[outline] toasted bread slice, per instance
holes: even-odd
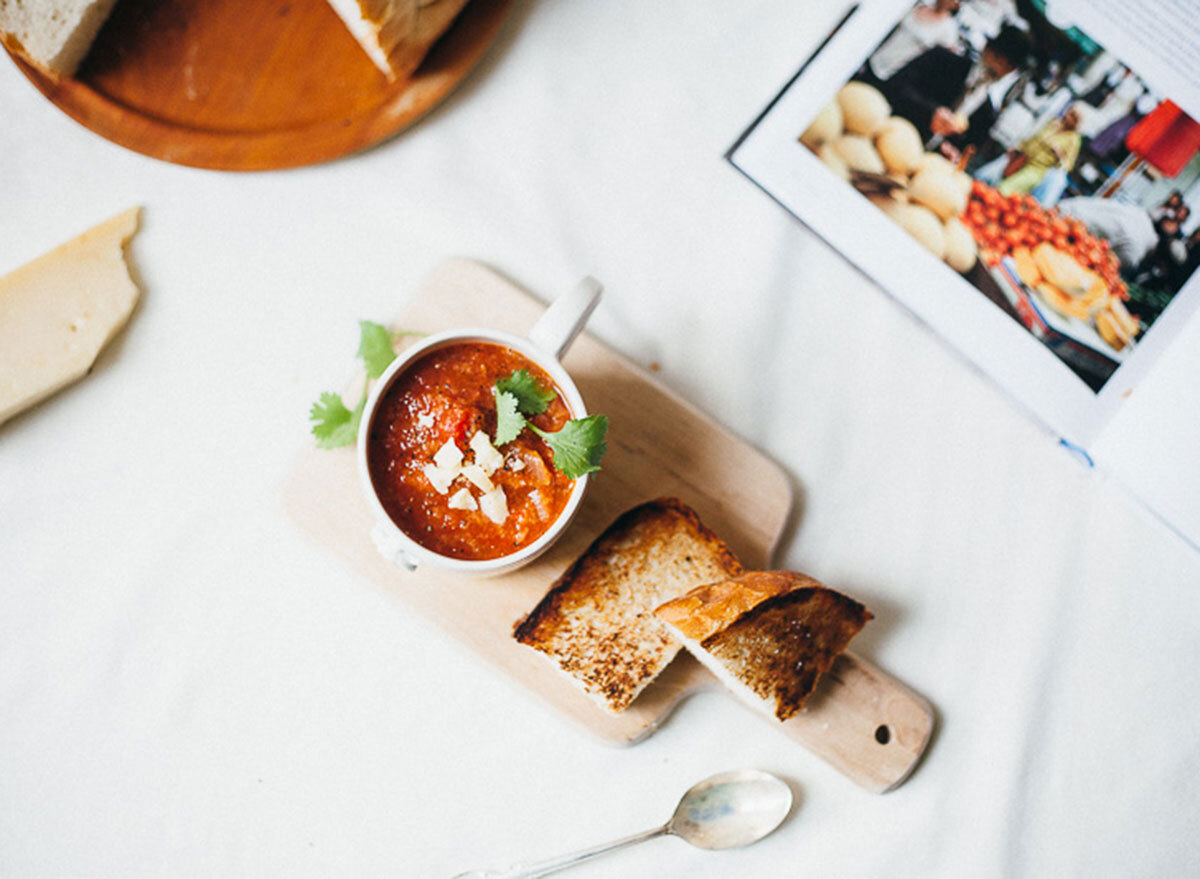
[[[705,666],[751,706],[784,721],[797,713],[824,673],[872,615],[859,603],[802,574],[780,571],[750,573],[696,589],[655,609],[655,615]]]
[[[743,567],[729,548],[701,522],[695,511],[675,499],[665,498],[648,502],[623,513],[556,582],[544,598],[515,628],[514,638],[548,656],[603,707],[615,713],[625,709],[677,654],[682,645],[653,617],[654,608],[701,585],[741,574]]]

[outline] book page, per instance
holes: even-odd
[[[1200,118],[1200,4],[1191,0],[1052,0],[1047,6],[1048,19],[1065,29],[1075,24],[1116,55],[1135,60],[1139,74],[1158,91],[1171,95],[1194,118]]]
[[[1192,321],[1177,337],[1154,371],[1143,380],[1098,440],[1093,454],[1098,464],[1110,472],[1195,547],[1200,548],[1200,376],[1200,321]]]
[[[1077,25],[1064,30],[1042,14],[1038,0],[869,0],[855,7],[843,24],[729,154],[734,165],[884,287],[1057,434],[1089,450],[1200,303],[1200,213],[1200,127],[1173,99],[1139,75],[1138,59],[1120,58]]]

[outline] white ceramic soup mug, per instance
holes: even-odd
[[[567,528],[575,515],[588,485],[587,474],[576,479],[566,504],[556,519],[544,533],[533,542],[513,553],[492,559],[470,560],[448,557],[424,547],[402,530],[390,517],[381,503],[370,473],[368,448],[378,404],[395,380],[420,358],[434,350],[454,344],[477,342],[492,343],[508,347],[532,361],[549,375],[561,393],[573,419],[587,416],[585,404],[575,384],[560,361],[587,321],[600,299],[602,287],[594,278],[586,277],[572,290],[554,301],[530,330],[527,338],[491,329],[468,327],[433,334],[402,352],[381,375],[369,396],[360,425],[357,447],[358,466],[361,484],[375,521],[371,534],[374,544],[384,557],[398,567],[412,572],[423,565],[476,576],[490,576],[509,572],[523,566],[543,553]]]

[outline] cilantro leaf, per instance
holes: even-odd
[[[593,415],[585,418],[569,420],[558,432],[546,432],[533,425],[529,425],[549,446],[553,453],[553,463],[556,469],[573,479],[600,470],[600,462],[608,449],[605,440],[609,419],[603,415]]]
[[[518,398],[513,394],[506,391],[502,392],[494,388],[493,393],[495,398],[497,420],[495,440],[495,446],[499,447],[515,439],[521,432],[527,424],[526,420],[518,411]]]
[[[383,325],[369,321],[359,321],[360,331],[360,342],[357,354],[363,361],[367,374],[372,378],[378,378],[395,358],[396,354],[392,346],[392,335]]]
[[[311,430],[317,441],[317,447],[324,449],[331,449],[353,444],[356,439],[359,425],[366,401],[366,393],[353,411],[346,407],[340,395],[330,392],[323,392],[320,396],[319,401],[313,404],[309,416],[313,424]]]
[[[552,389],[545,389],[526,368],[515,371],[507,377],[497,381],[495,386],[498,391],[510,393],[515,398],[517,407],[522,414],[535,415],[545,412],[549,404],[558,396]]]

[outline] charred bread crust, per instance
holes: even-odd
[[[776,717],[783,721],[795,715],[815,688],[820,676],[828,671],[837,657],[873,615],[860,603],[801,575],[795,575],[797,585],[790,590],[766,597],[723,627],[700,640],[700,647],[722,663],[730,673],[763,699],[774,705]]]
[[[745,570],[728,546],[702,523],[696,512],[676,498],[660,498],[642,504],[620,515],[555,582],[537,606],[514,626],[514,639],[547,655],[609,709],[620,712],[681,648],[675,638],[652,616],[655,605],[711,578],[735,576]],[[646,555],[679,535],[696,544],[695,551],[669,551],[660,559],[646,559]],[[687,578],[675,593],[664,592],[664,581]],[[645,562],[646,578],[639,582],[639,562]]]
[[[766,599],[803,586],[822,586],[819,582],[805,575],[786,571],[756,571],[745,573],[732,579],[699,587],[656,608],[654,612],[662,620],[678,629],[685,638],[699,642],[721,630]]]

